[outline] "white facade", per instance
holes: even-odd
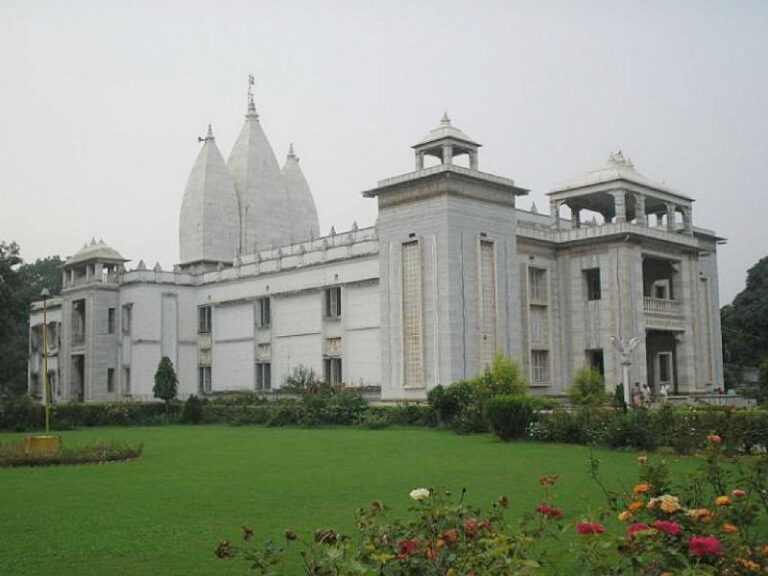
[[[416,170],[383,181],[363,195],[377,200],[380,214],[376,226],[317,238],[317,211],[292,149],[281,173],[251,102],[244,127],[226,166],[209,132],[187,187],[180,226],[182,263],[172,271],[124,268],[125,259],[107,246],[93,242],[65,263],[62,297],[48,302],[49,322],[53,318],[57,347],[52,367],[55,401],[98,401],[151,398],[155,368],[163,355],[172,359],[180,380],[180,396],[240,390],[277,390],[291,370],[304,365],[328,380],[378,389],[383,400],[422,400],[429,389],[481,374],[497,351],[521,361],[535,394],[563,394],[577,369],[590,363],[604,372],[609,389],[621,380],[620,357],[610,343],[611,337],[641,337],[631,369],[631,381],[646,381],[656,388],[666,381],[678,393],[703,393],[723,386],[716,252],[718,237],[692,225],[691,199],[639,175],[622,155],[613,155],[606,166],[551,192],[551,216],[516,209],[516,197],[528,193],[511,180],[478,170],[478,144],[452,125],[447,117],[415,147]],[[29,393],[40,396],[40,310],[36,306],[31,317]],[[424,168],[424,156],[438,157],[439,165]],[[563,203],[572,208],[569,221],[559,216]],[[264,215],[273,223],[293,222],[293,226],[268,228]],[[469,167],[456,165],[453,158],[467,154]],[[585,210],[600,216],[600,222],[583,218]],[[296,219],[276,218],[290,208]]]

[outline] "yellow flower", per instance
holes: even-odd
[[[720,496],[715,499],[715,504],[718,506],[727,506],[731,504],[731,500],[729,496]]]
[[[634,501],[629,504],[629,510],[633,512],[641,511],[644,507],[645,509],[645,504],[643,502],[639,501]]]
[[[633,491],[636,494],[644,494],[649,492],[652,486],[648,483],[639,483],[634,486]]]
[[[632,514],[630,511],[626,510],[621,512],[618,515],[618,520],[622,521],[622,522],[630,520],[632,518]]]
[[[657,499],[661,502],[660,506],[661,510],[666,513],[671,514],[680,510],[681,508],[678,498],[670,495],[663,495]]]
[[[723,524],[723,531],[730,534],[739,532],[738,531],[738,527],[735,525],[731,523],[727,523]]]

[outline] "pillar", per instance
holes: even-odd
[[[581,227],[580,222],[580,209],[577,205],[573,205],[569,204],[572,214],[572,227],[577,229]]]
[[[674,231],[676,226],[675,204],[670,202],[666,204],[667,208],[667,231]]]
[[[686,206],[682,208],[682,216],[684,229],[687,234],[692,234],[692,206]]]
[[[638,224],[643,226],[647,226],[648,224],[647,216],[645,210],[645,195],[637,193],[639,194],[635,194],[635,211],[636,219]]]
[[[415,154],[415,169],[418,170],[422,170],[424,167],[424,156],[423,152],[417,151]]]
[[[473,170],[478,170],[478,155],[477,151],[471,151],[469,152],[470,162],[470,168]]]
[[[626,194],[624,190],[619,190],[612,192],[614,201],[615,223],[623,223],[627,221],[626,208]]]
[[[451,144],[443,144],[442,150],[443,152],[443,163],[448,165],[452,164],[452,152],[453,152]]]
[[[550,200],[550,214],[554,219],[554,225],[555,229],[560,229],[560,216],[559,212],[560,202],[555,200]]]

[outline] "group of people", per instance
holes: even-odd
[[[649,407],[652,400],[652,391],[647,383],[640,384],[639,382],[635,382],[632,391],[632,402],[635,407]],[[660,386],[658,394],[658,398],[661,403],[666,403],[669,393],[669,385],[665,383]]]

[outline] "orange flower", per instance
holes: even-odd
[[[629,510],[633,512],[637,512],[645,508],[645,503],[640,501],[634,501],[629,504]]]
[[[715,499],[715,504],[718,506],[727,506],[731,504],[731,500],[729,496],[720,496]]]
[[[723,531],[730,534],[739,532],[738,531],[738,527],[735,525],[731,523],[727,523],[723,524]]]
[[[735,560],[745,568],[755,573],[759,573],[761,569],[759,564],[753,561],[743,558],[738,558]]]
[[[761,549],[761,554],[764,556],[768,556],[768,544],[764,544]]]
[[[644,494],[649,492],[651,488],[651,484],[643,482],[645,483],[640,483],[635,485],[632,491],[636,494]]]
[[[703,523],[709,523],[712,519],[712,512],[705,508],[701,508],[697,509],[689,510],[688,515],[690,516],[695,520],[699,521]]]
[[[630,520],[632,518],[632,514],[630,511],[626,510],[621,512],[618,515],[618,520],[622,521],[622,522]]]
[[[648,502],[648,509],[653,509],[658,503],[661,510],[666,513],[671,514],[678,511],[682,508],[677,497],[667,494],[654,498],[653,498]]]

